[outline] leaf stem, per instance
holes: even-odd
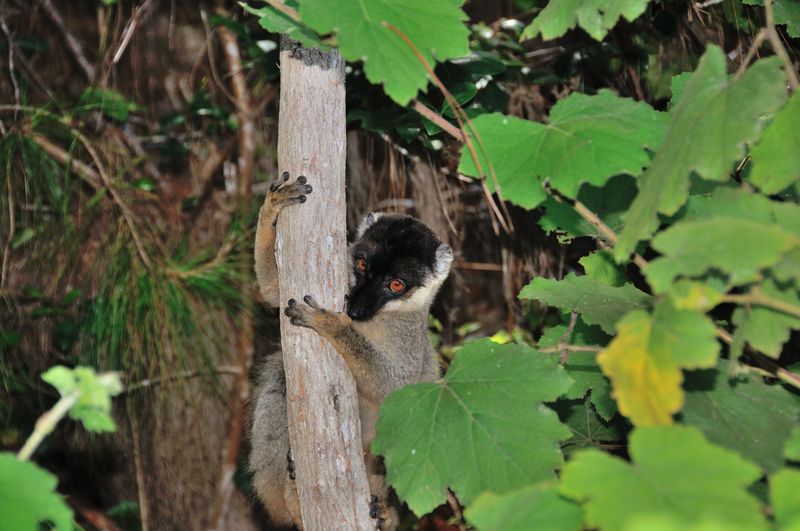
[[[738,294],[727,295],[721,300],[724,302],[742,304],[747,304],[763,306],[769,308],[800,318],[800,307],[773,297],[764,294],[759,288],[755,287],[749,293],[737,295]]]
[[[297,23],[301,23],[301,19],[298,11],[290,7],[279,0],[263,0],[268,4],[278,11],[282,13],[290,18]]]
[[[59,422],[76,403],[80,395],[79,390],[75,390],[70,393],[61,397],[57,403],[49,410],[40,416],[36,422],[34,430],[28,438],[23,446],[17,454],[18,459],[24,461],[28,460],[45,437],[51,433]]]
[[[794,92],[800,87],[800,81],[795,70],[794,64],[788,54],[782,42],[779,34],[776,29],[775,25],[772,0],[764,0],[764,5],[766,20],[766,36],[770,43],[776,55],[783,61],[791,90]]]

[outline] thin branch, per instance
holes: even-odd
[[[766,35],[776,55],[783,61],[791,90],[796,91],[800,85],[794,64],[788,54],[775,27],[774,15],[773,11],[772,0],[764,0],[764,6],[766,17]]]
[[[51,0],[41,0],[41,4],[49,18],[56,26],[65,38],[67,46],[71,51],[74,57],[90,82],[95,78],[96,71],[91,62],[87,60],[81,45],[74,35],[71,33],[62,16]]]
[[[737,304],[762,306],[800,318],[800,307],[770,296],[763,293],[759,288],[755,287],[749,293],[739,295],[733,294],[724,296],[722,302],[734,303]]]
[[[137,492],[137,497],[139,509],[139,516],[141,527],[141,531],[150,531],[149,500],[145,480],[144,466],[141,454],[141,443],[139,433],[138,422],[130,404],[126,404],[126,409],[130,426],[133,451],[133,457],[136,480]]]
[[[737,78],[741,77],[746,70],[749,64],[755,56],[766,38],[766,31],[762,28],[755,36],[752,42],[749,50],[739,67],[736,74]]]
[[[543,353],[563,353],[564,351],[571,352],[591,352],[598,353],[604,350],[604,347],[597,346],[564,344],[559,344],[558,346],[545,348],[536,348],[537,351]]]
[[[432,122],[454,138],[464,143],[464,136],[461,130],[452,124],[439,114],[429,108],[418,100],[413,100],[413,107],[418,113]]]
[[[49,141],[46,137],[38,134],[32,134],[30,137],[39,147],[55,160],[71,170],[76,175],[87,183],[91,187],[95,190],[99,190],[102,186],[101,179],[98,173],[93,169],[84,163],[68,154],[65,150]]]
[[[3,254],[2,261],[2,265],[0,268],[0,288],[2,288],[6,283],[10,261],[11,247],[11,243],[16,229],[15,222],[15,206],[14,199],[13,180],[11,170],[11,159],[10,156],[7,162],[6,174],[8,209],[9,220],[8,235]]]
[[[69,411],[77,401],[80,395],[79,390],[75,390],[70,393],[61,397],[55,405],[37,419],[34,430],[18,453],[17,458],[23,461],[27,461],[45,437],[53,431],[58,423]]]
[[[8,45],[8,63],[9,73],[12,83],[14,89],[15,103],[20,104],[20,91],[15,71],[14,54],[15,45],[8,27],[4,18],[0,17],[0,26],[7,39]]]
[[[234,366],[219,366],[210,371],[206,369],[204,370],[190,370],[160,377],[147,378],[137,382],[127,385],[123,393],[127,394],[133,392],[148,388],[152,386],[170,381],[172,381],[210,376],[214,374],[222,374],[239,375],[241,372],[239,368]]]
[[[279,0],[263,0],[268,4],[280,12],[284,14],[290,18],[295,22],[302,23],[300,16],[298,11],[288,6]]]
[[[416,56],[433,82],[442,93],[453,111],[462,134],[455,137],[466,144],[480,177],[483,173],[475,146],[467,129],[468,124],[470,130],[482,148],[484,147],[479,134],[464,111],[436,74],[426,59],[406,35],[395,26],[384,21],[383,25],[401,38]],[[502,196],[502,192],[491,162],[487,156],[487,162],[489,166],[489,173],[493,180],[494,187],[505,215],[500,212],[485,183],[485,179],[481,179],[482,186],[489,205],[497,220],[508,234],[513,232],[513,223]]]
[[[143,22],[144,16],[154,0],[146,0],[141,6],[135,7],[132,17],[130,18],[124,31],[120,44],[113,56],[112,60],[112,64],[118,63],[128,45],[140,22]]]
[[[108,189],[113,199],[117,204],[130,231],[141,260],[148,269],[152,267],[152,263],[150,258],[144,247],[143,242],[133,221],[133,214],[116,189],[104,168],[98,154],[87,138],[77,129],[71,128],[70,131],[81,143],[88,152],[97,166],[101,178],[104,184]]]

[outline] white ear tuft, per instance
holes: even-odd
[[[438,278],[445,278],[449,273],[453,258],[453,252],[450,246],[444,243],[443,243],[436,249],[436,261],[434,267],[434,275]]]
[[[362,237],[364,233],[371,225],[375,223],[380,216],[382,216],[382,213],[372,212],[365,216],[362,220],[358,227],[356,235],[356,240]]]

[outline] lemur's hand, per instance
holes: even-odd
[[[303,299],[305,304],[299,305],[294,299],[290,299],[284,311],[285,315],[290,318],[290,323],[294,325],[310,328],[323,335],[328,332],[332,332],[339,328],[350,325],[351,319],[346,315],[339,312],[331,312],[320,307],[310,295],[306,295]]]
[[[290,177],[290,173],[285,171],[271,186],[267,196],[267,200],[272,206],[282,207],[294,204],[302,203],[306,201],[306,195],[311,193],[313,189],[310,185],[306,184],[307,180],[305,176],[299,176],[296,181],[290,184],[286,184]]]

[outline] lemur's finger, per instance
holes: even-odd
[[[310,194],[313,190],[312,186],[310,185],[305,185],[300,189],[306,194]]]
[[[299,176],[296,182],[302,185],[305,184],[306,184],[307,180],[305,176],[301,175],[302,176]]]
[[[302,195],[295,198],[297,202],[302,203],[306,202],[307,199],[305,195]]]
[[[313,297],[309,295],[305,295],[303,299],[304,302],[311,307],[318,310],[320,309],[319,305],[316,302],[313,298]]]
[[[288,181],[290,177],[290,173],[288,171],[284,171],[281,177],[283,182],[284,182]]]

